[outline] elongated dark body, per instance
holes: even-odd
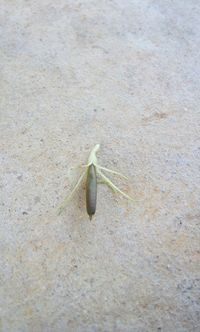
[[[97,192],[97,179],[95,166],[93,164],[88,167],[87,177],[86,188],[86,202],[87,212],[91,220],[93,215],[94,215],[96,210]]]

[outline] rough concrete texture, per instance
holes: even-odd
[[[31,1],[1,0],[1,124],[1,214],[0,233],[1,255],[1,332],[16,332],[115,331],[136,332],[159,331],[172,332],[200,331],[200,239],[199,231],[200,217],[200,71],[199,53],[200,47],[200,1],[165,0],[102,0],[69,1],[38,0]],[[79,170],[71,168],[86,162],[90,149],[97,143],[101,143],[99,158],[100,164],[124,172],[130,179],[128,183],[116,178],[114,182],[136,199],[136,204],[131,204],[104,186],[99,186],[97,213],[91,223],[85,211],[85,192],[82,186],[61,217],[56,215],[56,209],[71,189],[79,174]]]

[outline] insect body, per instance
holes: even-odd
[[[86,204],[87,212],[91,220],[93,215],[95,214],[96,209],[97,191],[97,182],[96,169],[94,165],[92,163],[88,168],[87,174],[86,191]]]
[[[133,199],[128,195],[121,190],[115,185],[113,183],[102,171],[109,172],[118,175],[127,179],[127,177],[120,173],[116,171],[111,170],[101,166],[98,164],[96,154],[100,147],[97,143],[90,153],[87,164],[83,166],[87,170],[84,170],[79,179],[77,183],[71,193],[66,198],[59,209],[59,214],[62,212],[73,195],[80,185],[85,176],[87,175],[86,186],[86,204],[87,212],[91,220],[93,215],[94,215],[96,210],[97,192],[97,176],[101,178],[105,184],[106,184],[115,192],[119,193],[128,199],[133,201]]]

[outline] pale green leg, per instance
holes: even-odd
[[[98,184],[106,184],[107,186],[107,182],[104,180],[98,180]],[[115,189],[110,187],[115,194],[116,192],[116,190]]]
[[[112,182],[109,178],[107,178],[97,167],[97,171],[100,176],[104,179],[106,184],[112,189],[118,192],[122,195],[128,199],[132,201],[134,201],[131,197],[122,191],[115,185]]]
[[[115,171],[112,170],[98,165],[97,167],[100,169],[104,170],[111,173],[118,175],[125,178],[126,179],[128,179],[126,176],[119,172]]]
[[[69,195],[66,197],[58,210],[58,215],[60,215],[65,208],[68,203],[80,185],[86,173],[86,171],[84,171],[79,178],[75,186]]]

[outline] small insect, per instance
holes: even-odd
[[[102,182],[110,187],[114,192],[118,192],[129,200],[134,201],[131,197],[118,188],[102,171],[110,172],[110,173],[118,175],[127,179],[127,177],[120,173],[101,166],[98,164],[96,154],[100,147],[97,143],[90,153],[87,164],[82,166],[86,169],[83,172],[80,176],[75,186],[69,195],[64,200],[62,204],[59,209],[58,214],[61,214],[65,207],[76,191],[85,177],[87,175],[86,186],[86,207],[90,220],[91,220],[96,211],[97,193],[97,182],[98,184],[97,176],[102,179]]]

